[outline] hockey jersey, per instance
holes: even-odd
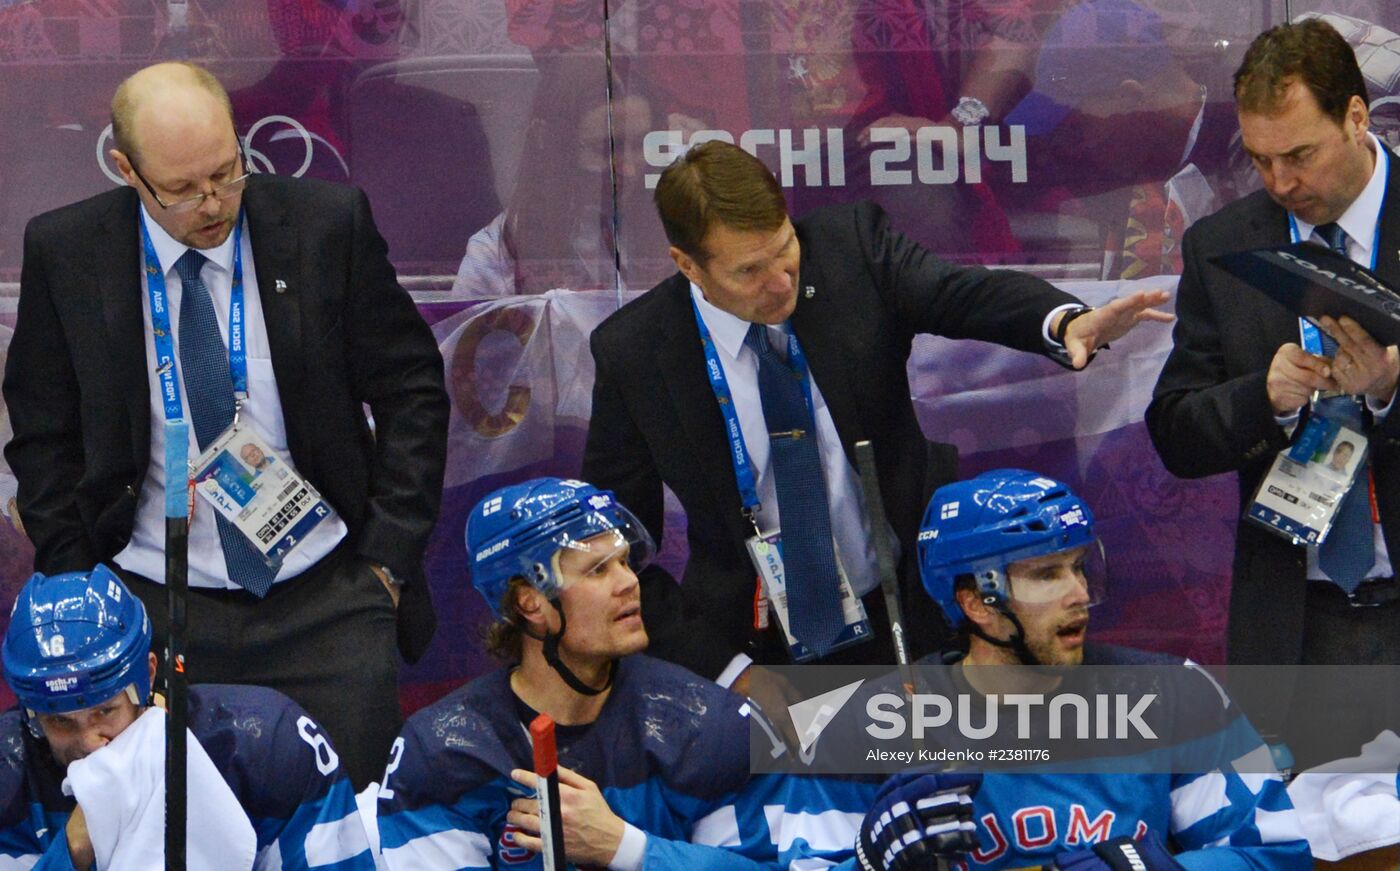
[[[673,664],[636,654],[617,661],[612,690],[597,719],[588,725],[555,727],[559,763],[596,782],[614,813],[646,834],[645,868],[694,870],[775,867],[780,858],[766,816],[782,803],[790,778],[772,776],[749,777],[749,704],[742,698]],[[514,843],[515,828],[505,820],[511,800],[527,793],[508,776],[513,768],[532,768],[532,751],[525,722],[531,716],[511,691],[508,668],[474,680],[410,718],[393,747],[378,801],[382,861],[393,871],[541,868],[540,857]]]
[[[1311,855],[1281,777],[1261,772],[1270,767],[1268,751],[1246,720],[1233,714],[1219,718],[1220,730],[1207,738],[1206,750],[1198,742],[1190,749],[1192,761],[1214,754],[1213,767],[1200,773],[1170,773],[1182,769],[1160,765],[1143,765],[1144,773],[1115,773],[1047,772],[1018,773],[987,771],[973,803],[979,846],[956,867],[977,871],[984,869],[1040,869],[1060,853],[1123,836],[1140,837],[1153,830],[1173,847],[1176,861],[1189,871],[1303,871],[1312,867]],[[1084,665],[1148,665],[1157,667],[1156,675],[1171,675],[1175,695],[1186,693],[1223,700],[1228,699],[1205,673],[1182,660],[1110,646],[1087,645]],[[864,811],[870,807],[880,783],[853,776],[844,814],[827,813],[830,826],[851,825],[845,833],[823,832],[826,842],[858,838]],[[856,869],[856,860],[847,857],[841,868]],[[971,689],[965,684],[948,689],[964,693]],[[821,736],[823,742],[833,735],[830,729]],[[853,702],[846,710],[864,707]]]
[[[257,836],[257,871],[316,869],[320,871],[373,871],[375,865],[351,785],[326,734],[299,706],[279,692],[261,687],[207,684],[190,687],[188,726],[247,813]],[[64,827],[76,804],[60,790],[65,773],[45,743],[31,734],[16,708],[0,714],[0,867],[30,867],[42,871],[72,870]]]

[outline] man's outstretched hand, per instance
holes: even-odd
[[[1165,290],[1144,290],[1125,296],[1116,298],[1105,305],[1074,319],[1065,333],[1064,343],[1074,369],[1081,369],[1085,367],[1094,351],[1121,338],[1142,322],[1169,323],[1174,320],[1174,315],[1156,308],[1170,302],[1171,294]],[[1058,320],[1052,327],[1052,335],[1058,327]]]

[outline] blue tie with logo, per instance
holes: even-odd
[[[207,258],[191,248],[175,264],[182,286],[178,327],[179,357],[192,425],[201,452],[234,422],[235,400],[227,348],[224,344],[210,294],[200,275]],[[275,571],[265,563],[252,544],[220,514],[215,517],[229,578],[260,599],[266,595],[275,577]],[[167,468],[167,474],[178,473]]]
[[[1357,480],[1344,496],[1328,536],[1318,550],[1319,566],[1331,580],[1350,594],[1356,590],[1374,564],[1374,535],[1369,493],[1369,476],[1364,468],[1358,472]],[[1319,400],[1318,406],[1330,419],[1364,433],[1361,398],[1354,396],[1337,396]],[[1345,231],[1335,222],[1317,226],[1316,233],[1332,250],[1344,256],[1348,256]],[[1338,348],[1336,341],[1323,332],[1321,338],[1323,356],[1335,358]]]
[[[778,356],[770,344],[766,326],[752,323],[744,342],[758,357],[758,385],[765,423],[770,435],[770,451],[782,531],[782,551],[791,633],[820,659],[828,652],[844,627],[839,576],[834,553],[829,507],[813,420],[802,384],[802,374]]]

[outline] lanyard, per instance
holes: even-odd
[[[146,226],[144,215],[140,215],[147,284],[150,303],[158,376],[166,420],[171,422],[184,420],[183,404],[180,393],[165,277]],[[247,358],[244,340],[244,291],[242,279],[241,239],[242,215],[240,211],[234,234],[234,255],[229,324],[229,363],[236,403],[241,406],[247,397]]]
[[[1302,346],[1309,353],[1319,356],[1322,352],[1322,344],[1321,333],[1317,326],[1305,318],[1299,318]],[[1375,234],[1371,248],[1371,261],[1368,267],[1373,271],[1376,266],[1381,234],[1381,215],[1377,215]],[[1386,149],[1382,146],[1377,148],[1378,159],[1384,162],[1385,189],[1388,190],[1390,162]],[[1293,214],[1288,212],[1288,218],[1291,241],[1296,244],[1301,241],[1299,229]]]
[[[193,480],[188,472],[183,478],[171,471],[183,467],[191,470],[188,455],[189,424],[185,417],[179,387],[165,276],[155,252],[143,213],[140,219],[158,377],[166,421],[164,428],[166,483],[164,490],[165,516],[169,518],[189,518],[193,504]],[[242,279],[241,237],[242,213],[240,209],[234,235],[234,260],[230,312],[229,361],[237,409],[247,397],[247,360],[244,342],[244,291]]]
[[[761,504],[757,493],[756,476],[744,440],[737,412],[714,341],[692,295],[691,300],[696,322],[705,356],[707,375],[725,422],[726,435],[730,443],[730,456],[738,486],[745,517],[753,523]],[[809,369],[797,338],[789,329],[785,329],[788,341],[788,365],[800,379],[809,412],[815,418]]]

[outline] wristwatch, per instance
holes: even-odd
[[[1072,321],[1095,310],[1091,306],[1082,306],[1077,308],[1065,311],[1061,317],[1054,334],[1053,341],[1064,348],[1068,329]]]
[[[990,116],[990,111],[984,102],[974,97],[962,96],[957,105],[950,113],[954,120],[964,127],[979,124]]]

